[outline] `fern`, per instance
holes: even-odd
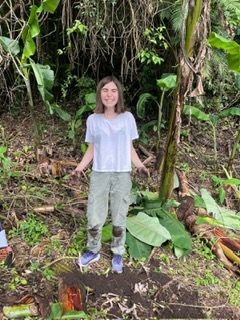
[[[206,59],[204,69],[203,74],[206,79],[211,79],[213,75],[216,76],[216,69],[219,78],[225,79],[226,75],[229,71],[228,69],[226,56],[224,52],[216,51],[216,50],[211,52],[211,60]]]
[[[183,21],[185,21],[185,17],[187,13],[188,12],[184,12],[184,7],[183,9],[181,1],[177,0],[171,14],[171,20],[173,27],[173,28],[176,32],[181,31],[183,25]]]
[[[238,10],[240,10],[240,4],[239,0],[218,0],[217,3],[225,8],[234,12]]]
[[[162,7],[163,5],[163,7],[160,12],[160,16],[162,20],[164,19],[168,19],[171,23],[175,32],[180,31],[182,27],[183,16],[182,7],[182,3],[180,0],[176,0],[171,2],[172,1],[163,2]]]
[[[213,3],[216,7],[220,7],[223,11],[225,18],[228,24],[233,28],[238,28],[238,27],[240,23],[240,1],[238,0],[218,0],[213,2]]]

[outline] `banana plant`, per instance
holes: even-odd
[[[163,92],[161,92],[160,101],[158,101],[157,97],[156,97],[149,93],[145,93],[141,94],[138,100],[137,105],[137,113],[138,117],[143,119],[145,117],[145,113],[146,107],[148,101],[152,101],[156,104],[158,108],[158,112],[157,129],[158,139],[157,150],[159,150],[160,140],[160,131],[162,119],[162,112],[165,93],[170,90],[176,87],[176,80],[177,76],[174,74],[167,73],[169,74],[163,74],[161,78],[157,80],[157,84],[158,88]]]
[[[228,62],[228,68],[238,74],[239,77],[240,71],[240,45],[236,42],[234,40],[228,39],[219,35],[215,33],[212,33],[208,39],[208,42],[213,48],[220,49],[226,52],[228,56],[227,58]],[[236,136],[231,153],[229,160],[228,167],[229,170],[232,165],[232,162],[236,156],[240,140],[240,130],[238,130]]]
[[[24,46],[20,46],[19,40],[9,38],[4,36],[0,36],[0,44],[5,51],[9,54],[17,71],[23,79],[26,87],[28,98],[28,103],[34,127],[37,130],[36,120],[34,116],[34,106],[32,94],[32,86],[30,78],[32,71],[36,79],[39,91],[44,102],[50,107],[50,102],[53,98],[51,91],[54,81],[54,73],[49,66],[36,63],[34,61],[31,57],[36,53],[37,47],[36,49],[35,39],[40,33],[39,16],[43,13],[54,13],[61,0],[43,0],[38,8],[35,4],[31,8],[30,13],[27,21],[19,36],[16,38],[20,38]],[[35,145],[38,133],[35,131]]]
[[[235,41],[221,36],[216,33],[212,33],[208,39],[208,43],[214,48],[220,49],[225,51],[227,54],[228,68],[233,71],[237,73],[240,73],[240,45]]]
[[[218,159],[217,150],[217,127],[219,123],[220,120],[226,117],[234,116],[235,118],[236,116],[240,117],[240,108],[238,107],[232,107],[228,109],[222,111],[217,114],[208,114],[206,113],[196,106],[184,105],[183,113],[190,115],[199,121],[201,121],[209,123],[212,129],[213,136],[214,154],[215,165],[217,165],[217,157]],[[236,150],[235,144],[234,143],[233,150]],[[237,136],[239,136],[240,129],[238,132]]]
[[[163,75],[160,80],[159,78],[157,81],[157,85],[162,92],[161,94],[160,101],[158,117],[158,130],[159,134],[158,145],[159,147],[160,141],[160,126],[162,118],[162,112],[164,97],[166,92],[176,87],[176,82],[177,76],[174,74],[163,74]]]
[[[182,20],[182,25],[180,37],[181,39],[181,46],[178,51],[178,62],[177,83],[173,100],[166,144],[166,151],[160,165],[159,172],[161,178],[159,188],[159,198],[162,203],[166,202],[171,195],[173,188],[174,175],[177,158],[178,145],[180,140],[181,116],[186,96],[187,96],[190,84],[194,74],[193,71],[193,65],[197,65],[201,66],[201,62],[196,60],[201,56],[199,53],[195,55],[195,50],[199,51],[198,41],[205,42],[205,33],[197,31],[207,25],[206,20],[208,17],[202,10],[205,6],[209,7],[210,0],[183,0],[181,6],[183,19]]]

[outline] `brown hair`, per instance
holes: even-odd
[[[123,93],[123,89],[121,84],[116,77],[112,76],[106,76],[98,83],[96,93],[96,104],[95,113],[104,113],[104,106],[101,99],[101,90],[106,84],[110,82],[114,82],[117,87],[118,91],[118,97],[119,95],[118,101],[115,107],[115,112],[120,114],[126,111],[126,109],[124,105]]]

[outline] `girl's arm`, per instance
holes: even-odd
[[[145,175],[149,176],[149,171],[144,165],[140,159],[132,143],[131,148],[131,158],[132,162],[137,169],[137,170],[140,174],[143,173]]]
[[[73,172],[78,173],[82,172],[89,164],[92,161],[94,152],[94,145],[90,143],[89,142],[87,150],[84,155],[81,161],[77,166]]]
[[[132,143],[131,148],[131,158],[132,162],[137,169],[141,167],[145,167],[144,166],[137,153]]]

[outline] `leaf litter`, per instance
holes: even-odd
[[[25,242],[19,235],[10,238],[9,242],[14,251],[14,269],[1,267],[0,292],[0,318],[4,307],[19,304],[26,297],[31,297],[31,302],[37,305],[39,314],[38,318],[47,319],[51,304],[58,301],[58,288],[61,275],[68,272],[75,272],[86,290],[86,298],[87,312],[91,319],[142,319],[171,318],[192,319],[240,319],[240,310],[234,298],[234,290],[239,282],[239,278],[222,267],[216,257],[209,260],[204,258],[204,248],[199,247],[198,238],[194,243],[195,249],[188,255],[182,259],[176,259],[172,252],[171,244],[168,243],[159,248],[155,248],[149,260],[144,262],[137,262],[128,257],[125,258],[126,264],[123,274],[118,275],[110,273],[110,249],[108,244],[103,245],[103,254],[101,260],[87,269],[82,271],[77,267],[76,263],[78,252],[69,254],[62,248],[67,248],[71,243],[74,234],[81,229],[84,235],[84,215],[86,204],[88,183],[86,178],[82,181],[79,188],[71,186],[60,176],[68,172],[57,168],[45,170],[46,175],[42,178],[32,152],[32,147],[28,129],[21,126],[21,120],[9,119],[4,124],[10,136],[16,138],[9,141],[9,155],[18,165],[16,169],[22,172],[22,177],[20,181],[13,176],[5,187],[1,189],[1,220],[4,216],[7,234],[22,221],[26,218],[28,212],[35,208],[35,212],[48,227],[48,233],[40,242],[33,246]],[[67,158],[71,161],[80,161],[80,155],[73,158],[74,150],[70,148],[64,139],[51,135],[51,147],[62,165],[61,159]],[[157,175],[153,171],[150,186],[153,190],[157,183]],[[19,158],[15,155],[22,149],[23,142],[27,147]],[[197,178],[190,183],[198,187],[199,182]],[[47,273],[51,267],[53,271],[53,276]],[[206,278],[205,284],[196,280]],[[21,277],[26,279],[26,284],[21,283]],[[54,210],[43,210],[48,207],[54,207]],[[219,283],[213,283],[215,278],[219,279]],[[206,271],[211,275],[207,280]],[[27,170],[23,170],[23,166],[27,166]],[[145,185],[141,180],[139,185]],[[18,135],[14,134],[18,129]],[[232,291],[232,302],[230,295]],[[54,163],[50,161],[48,165]]]

